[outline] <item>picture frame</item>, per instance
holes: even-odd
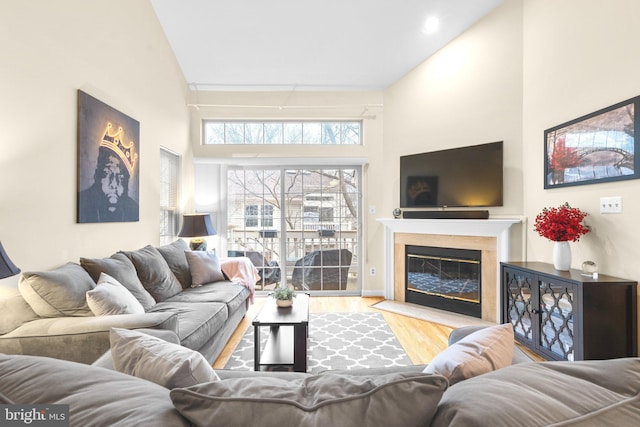
[[[78,176],[77,199],[77,223],[128,222],[139,221],[140,125],[138,121],[113,108],[81,90],[78,90]]]
[[[544,131],[544,189],[592,184],[640,178],[640,159],[634,155],[640,150],[635,135],[639,131],[640,121],[640,95],[559,125]]]

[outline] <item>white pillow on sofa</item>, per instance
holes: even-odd
[[[439,374],[448,378],[451,385],[466,379],[486,373],[511,365],[513,356],[514,340],[513,326],[508,323],[488,327],[472,333],[450,346],[435,357],[424,370],[423,373]]]
[[[133,330],[118,328],[112,328],[110,332],[111,353],[115,370],[156,383],[170,389],[178,387],[187,387],[201,383],[220,380],[218,376],[202,354],[177,344],[171,343],[156,337]]]
[[[143,307],[130,291],[114,278],[103,272],[101,273],[96,287],[86,293],[87,304],[95,316],[126,314],[141,314],[146,312]]]

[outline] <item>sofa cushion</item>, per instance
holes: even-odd
[[[226,280],[222,272],[218,258],[212,251],[184,251],[189,264],[193,288],[208,283]]]
[[[156,304],[155,300],[143,286],[139,279],[134,265],[123,253],[117,253],[108,258],[96,259],[80,258],[80,264],[90,275],[97,284],[101,273],[104,272],[115,279],[129,290],[147,311]]]
[[[183,288],[189,288],[192,284],[191,275],[188,262],[185,253],[189,248],[186,242],[183,239],[179,239],[171,243],[156,248],[163,257]]]
[[[425,369],[425,373],[439,374],[447,377],[451,385],[466,379],[509,366],[513,357],[514,335],[512,324],[508,323],[488,327],[472,333],[453,344],[436,356]]]
[[[0,335],[9,333],[23,324],[39,318],[39,316],[35,313],[31,307],[22,296],[18,288],[0,287]]]
[[[170,389],[178,387],[186,387],[200,383],[219,380],[219,378],[202,354],[187,348],[141,332],[117,328],[112,328],[110,334],[111,352],[114,368],[118,371],[150,381]]]
[[[126,314],[141,314],[145,312],[139,301],[133,296],[129,290],[112,277],[105,273],[101,273],[97,286],[86,293],[86,297],[89,307],[95,316]]]
[[[42,317],[87,316],[93,315],[86,302],[86,292],[94,288],[95,284],[89,275],[80,265],[73,263],[68,263],[60,267],[49,271],[23,273],[19,282],[19,288],[23,297],[29,304],[35,313]]]
[[[190,426],[189,422],[183,418],[173,406],[169,396],[169,390],[156,384],[114,371],[92,367],[87,365],[45,357],[0,354],[0,382],[2,386],[2,393],[7,400],[23,404],[60,404],[69,405],[71,426]]]
[[[164,259],[158,250],[152,246],[149,245],[138,250],[123,252],[133,263],[137,272],[138,277],[143,286],[152,296],[156,302],[161,302],[181,292],[182,287]]]
[[[239,306],[245,304],[249,296],[249,292],[244,286],[225,281],[207,284],[199,287],[185,289],[179,294],[167,300],[169,302],[188,302],[192,303],[205,302],[221,302],[227,304],[230,313],[238,309]]]
[[[636,426],[640,417],[640,357],[608,360],[569,362],[533,362],[514,365],[464,381],[449,388],[441,399],[432,427],[509,427],[517,425],[601,427]]]
[[[168,312],[175,313],[178,318],[178,334],[182,345],[194,350],[200,350],[205,343],[224,326],[228,318],[228,311],[227,306],[223,303],[212,302],[210,303],[192,303],[172,302],[167,301],[156,304],[149,312]]]
[[[443,392],[447,387],[447,380],[441,376],[414,373],[410,374],[395,374],[367,377],[358,377],[333,375],[313,376],[291,381],[277,378],[263,377],[244,378],[199,384],[188,388],[173,389],[170,394],[176,408],[197,426],[223,425],[227,427],[257,425],[264,427],[299,426],[384,426],[423,427],[429,425]]]

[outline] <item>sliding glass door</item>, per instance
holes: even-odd
[[[228,197],[228,240],[227,245],[230,256],[249,256],[258,269],[262,277],[258,285],[258,290],[270,290],[279,283],[286,283],[306,292],[343,293],[359,294],[361,285],[359,279],[361,190],[360,185],[360,166],[351,167],[259,168],[229,168],[227,175]]]

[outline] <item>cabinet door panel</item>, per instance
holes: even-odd
[[[531,276],[523,274],[514,270],[505,270],[506,292],[506,297],[507,307],[505,315],[505,324],[507,320],[513,325],[515,335],[521,341],[526,341],[531,343],[535,343],[534,328],[534,322],[532,322],[532,304],[532,293],[535,288],[532,285]]]
[[[539,283],[540,305],[540,334],[538,343],[539,347],[550,351],[557,356],[569,360],[574,360],[574,285],[565,283],[549,281],[545,279],[541,279]]]

